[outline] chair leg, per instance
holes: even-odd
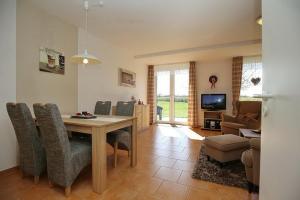
[[[71,192],[71,186],[67,186],[69,187],[65,187],[65,196],[68,197],[69,197],[69,196]]]
[[[252,193],[253,191],[253,185],[250,181],[246,182],[248,183],[248,193]]]
[[[132,151],[128,150],[128,158],[130,158],[131,152]]]
[[[115,142],[114,145],[114,165],[115,169],[117,165],[117,152],[118,146],[118,142]]]
[[[67,134],[68,132],[68,137],[71,138],[72,138],[73,134],[72,135],[72,131],[68,131]]]
[[[34,176],[34,183],[37,184],[38,184],[39,180],[39,176]]]
[[[49,179],[48,183],[50,187],[53,187],[53,184]]]

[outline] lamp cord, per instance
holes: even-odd
[[[87,51],[88,45],[88,1],[86,1],[85,4],[85,33],[86,31],[85,35],[86,35],[85,41],[86,39],[85,44],[86,42],[85,46],[86,46],[85,50]]]

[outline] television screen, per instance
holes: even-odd
[[[202,109],[215,110],[225,110],[226,108],[226,94],[201,94],[201,107]]]

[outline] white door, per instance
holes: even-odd
[[[260,188],[260,199],[265,200],[300,200],[300,0],[262,0],[263,31],[262,44],[263,54],[263,72],[264,76],[263,91],[270,94],[274,95],[274,98],[263,102],[263,108],[265,112],[265,116],[262,120],[262,138],[261,161]]]

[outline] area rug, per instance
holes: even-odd
[[[241,162],[242,161],[232,161],[227,163],[221,168],[216,161],[212,160],[212,158],[209,162],[206,155],[205,154],[204,146],[202,146],[200,151],[199,160],[196,162],[192,176],[193,178],[220,184],[231,186],[243,188],[247,189],[247,181],[244,166]]]

